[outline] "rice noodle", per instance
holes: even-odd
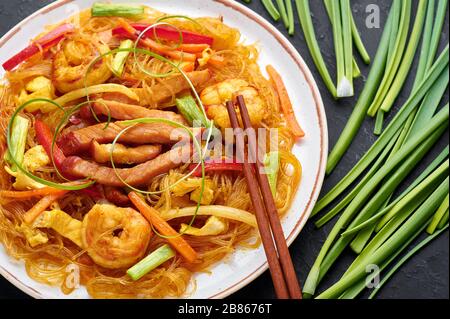
[[[54,231],[43,229],[49,240],[46,244],[31,247],[21,230],[22,216],[37,200],[8,202],[0,197],[0,241],[9,255],[13,258],[24,261],[28,275],[36,281],[50,285],[59,286],[66,295],[73,291],[67,281],[69,274],[66,268],[70,265],[79,266],[81,283],[93,298],[150,298],[179,297],[191,293],[188,289],[193,272],[204,272],[235,250],[238,245],[250,249],[258,247],[260,243],[257,232],[247,224],[230,221],[228,229],[225,233],[215,236],[200,237],[184,236],[190,245],[196,250],[201,258],[198,263],[188,264],[178,255],[173,259],[135,282],[126,276],[125,270],[108,270],[94,264],[84,251]],[[241,45],[239,30],[228,27],[218,18],[198,18],[195,23],[185,19],[171,19],[166,21],[180,28],[204,33],[213,37],[215,54],[224,58],[226,64],[220,68],[207,65],[213,74],[209,82],[202,85],[198,90],[223,80],[237,78],[245,80],[260,93],[266,105],[267,117],[263,120],[267,128],[278,128],[281,159],[281,170],[279,175],[275,200],[281,216],[288,211],[301,180],[301,165],[291,152],[295,141],[287,129],[280,115],[277,95],[269,81],[263,76],[257,63],[258,51],[256,46]],[[4,169],[6,163],[3,156],[6,150],[6,128],[20,93],[27,81],[38,76],[52,77],[52,55],[60,48],[53,48],[50,53],[39,54],[6,75],[7,85],[0,87],[0,190],[12,189],[12,179]],[[251,212],[253,209],[244,176],[236,173],[211,174],[211,180],[215,188],[213,205],[224,205]],[[92,18],[87,10],[65,20],[76,25],[78,29],[71,37],[79,43],[98,45],[97,33],[108,31],[120,24],[117,18]],[[147,94],[151,95],[154,84],[163,83],[161,79],[148,76],[129,58],[122,78],[111,78],[110,82],[128,86],[145,88]],[[70,193],[58,202],[59,208],[80,221],[95,203],[90,197],[77,193]],[[188,199],[175,198],[169,189],[162,194],[149,196],[148,200],[154,207],[162,212],[175,208],[182,202],[190,203]],[[171,71],[171,67],[160,61],[138,53],[136,58],[149,73],[166,73]],[[172,178],[188,173],[186,166],[154,179],[149,188],[150,192],[167,189]],[[42,120],[54,130],[64,113],[56,110],[43,116]],[[53,168],[46,168],[37,173],[40,177],[60,183]],[[166,241],[154,235],[148,248],[149,253]],[[149,18],[143,18],[141,22],[153,23],[162,13],[148,9]],[[32,125],[27,141],[27,150],[35,145],[35,133]],[[185,220],[181,218],[170,222],[176,230]],[[173,106],[175,95],[164,104]],[[34,114],[26,114],[33,124]],[[199,218],[196,223],[204,222],[206,218]],[[77,56],[78,52],[73,51],[72,55]],[[149,105],[151,109],[159,105]]]

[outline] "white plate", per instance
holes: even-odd
[[[306,137],[294,147],[294,152],[303,165],[303,176],[300,188],[296,196],[291,210],[282,221],[283,226],[289,245],[297,237],[307,220],[318,197],[324,177],[328,144],[327,126],[326,117],[320,93],[310,71],[300,55],[287,39],[268,22],[254,12],[235,1],[229,0],[158,0],[146,1],[137,1],[146,4],[164,12],[194,16],[223,16],[225,23],[241,30],[243,40],[247,43],[258,43],[261,49],[259,64],[263,67],[270,63],[282,74],[295,108],[295,113],[306,133]],[[238,250],[213,268],[211,274],[202,274],[194,276],[198,287],[188,298],[223,298],[240,289],[255,279],[268,268],[264,252],[261,248],[256,250]],[[64,18],[92,5],[93,0],[61,0],[53,3],[31,15],[16,26],[0,39],[0,64],[5,61],[19,50],[27,45],[29,40],[41,32],[46,24],[58,22]],[[89,298],[85,289],[81,288],[68,296],[62,294],[58,287],[50,287],[33,281],[26,273],[23,263],[14,260],[8,256],[0,244],[0,274],[21,290],[36,298]],[[4,75],[3,68],[0,72],[0,78]]]

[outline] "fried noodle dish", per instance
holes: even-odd
[[[226,25],[221,18],[192,18],[165,14],[145,6],[95,3],[93,7],[55,25],[49,26],[26,47],[3,64],[6,72],[0,88],[0,240],[10,257],[24,262],[28,275],[38,282],[59,287],[66,295],[78,288],[73,281],[73,269],[77,269],[80,283],[93,298],[172,298],[189,296],[196,288],[193,274],[208,271],[237,248],[256,249],[260,244],[257,225],[242,166],[236,158],[224,156],[225,143],[214,136],[231,127],[225,103],[241,94],[245,99],[253,127],[277,132],[277,140],[268,139],[263,148],[265,165],[271,168],[267,173],[280,217],[289,210],[301,179],[301,165],[292,152],[293,146],[304,134],[297,122],[281,77],[273,67],[267,66],[268,77],[264,76],[258,64],[258,47],[242,43],[239,30]],[[178,161],[188,153],[188,160]],[[214,138],[214,150],[209,146]]]

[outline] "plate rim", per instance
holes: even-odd
[[[309,197],[308,203],[301,216],[288,236],[285,235],[289,247],[300,233],[307,221],[319,196],[324,181],[328,151],[328,129],[326,113],[320,91],[310,69],[298,51],[288,39],[272,24],[255,11],[234,0],[210,0],[219,3],[252,19],[269,33],[283,48],[292,58],[305,78],[313,97],[316,110],[318,116],[320,132],[320,159],[319,168],[315,178],[313,190]],[[31,14],[19,22],[0,38],[0,49],[26,24],[38,16],[49,12],[59,7],[77,0],[56,0]],[[268,269],[268,263],[267,260],[249,275],[218,293],[209,297],[209,299],[219,299],[224,298],[238,291],[252,282]],[[42,293],[33,288],[28,286],[2,266],[0,266],[0,274],[12,284],[23,292],[32,297],[38,299],[47,298]]]

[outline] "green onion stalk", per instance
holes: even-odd
[[[420,38],[422,34],[426,11],[427,1],[425,0],[420,0],[415,21],[407,47],[399,68],[394,80],[391,85],[391,86],[379,108],[380,109],[385,112],[389,112],[391,109],[404,84],[413,62],[415,54],[417,50]]]
[[[436,233],[426,238],[403,257],[389,272],[384,275],[382,280],[379,284],[377,288],[373,290],[373,291],[369,297],[369,299],[373,299],[392,276],[409,260],[421,250],[437,238],[449,228],[448,223],[444,228],[440,230]]]
[[[402,181],[411,169],[413,169],[429,150],[436,142],[446,128],[442,127],[435,132],[410,155],[392,175],[388,182],[384,184],[376,194],[372,195],[371,199],[363,206],[364,201],[356,201],[351,204],[337,223],[343,228],[352,229],[359,224],[363,222],[378,211],[385,202],[394,188]],[[354,236],[353,233],[345,236],[343,234],[329,250],[321,265],[320,270],[319,280],[320,282],[348,244],[358,245],[356,242],[351,242]],[[441,176],[447,172],[445,170],[435,177],[436,179],[429,183],[424,191],[418,192],[418,196],[425,196],[429,195],[428,191],[432,190],[436,183],[440,183],[445,176]],[[407,198],[401,203],[394,207],[396,212],[404,207],[404,202],[410,203]],[[421,204],[418,198],[412,203]],[[359,210],[358,214],[350,224],[352,218],[351,213],[354,217]],[[364,191],[370,192],[370,186]],[[335,227],[336,231],[339,232],[336,225]],[[356,205],[360,204],[359,209]],[[368,229],[372,230],[373,227]],[[359,197],[362,198],[361,194]]]
[[[294,12],[293,9],[292,0],[285,0],[286,2],[286,9],[288,21],[288,34],[292,36],[295,32]]]
[[[314,210],[315,214],[327,206],[351,185],[370,165],[383,151],[386,146],[390,143],[392,139],[404,125],[410,115],[415,112],[419,104],[432,87],[433,87],[437,80],[444,76],[443,74],[448,72],[448,64],[449,60],[448,51],[448,44],[427,75],[418,87],[412,94],[386,128],[383,133],[361,159],[343,179],[328,193],[319,201]]]
[[[337,99],[337,90],[328,70],[319,47],[314,29],[313,23],[311,17],[311,13],[309,5],[309,0],[295,0],[300,23],[304,33],[305,39],[314,62],[327,88],[333,97]]]
[[[289,27],[289,21],[288,14],[286,9],[285,0],[275,0],[276,3],[278,7],[278,10],[279,12],[283,23],[287,30]]]
[[[386,71],[385,74],[372,103],[368,110],[367,114],[373,117],[376,113],[380,107],[390,88],[394,80],[402,60],[404,56],[404,50],[406,45],[409,27],[411,16],[411,8],[412,4],[411,1],[403,1],[402,6],[400,22],[400,26],[394,48],[393,57],[390,62],[386,67]],[[421,4],[422,2],[425,0],[421,0]]]
[[[444,200],[434,216],[428,228],[427,227],[427,232],[431,235],[433,235],[438,227],[438,226],[440,222],[444,217],[446,213],[449,209],[449,195],[447,195],[447,196]]]
[[[411,113],[404,125],[401,135],[392,151],[393,154],[399,150],[411,137],[422,129],[432,117],[435,113],[444,94],[448,85],[449,77],[448,72],[441,75],[427,94],[419,108],[415,112]],[[419,34],[418,30],[423,28],[419,25],[423,24],[423,18],[419,17],[420,13],[425,14],[426,11],[425,28],[418,68],[412,91],[416,90],[426,73],[424,68],[429,59],[433,60],[436,52],[430,49],[435,46],[432,42],[440,39],[438,38],[431,39],[431,28],[433,25],[435,1],[429,1],[427,10],[418,11],[412,37],[413,38],[415,34]],[[374,231],[380,228],[380,225],[377,228],[367,229],[361,231],[351,246],[354,251],[358,254],[367,242]],[[408,47],[407,52],[411,50],[411,43],[416,48],[419,37],[416,37],[415,44],[412,41]],[[380,223],[386,223],[388,216]],[[379,112],[384,112],[380,107]],[[402,62],[401,69],[405,64]],[[418,4],[425,6],[425,3]]]
[[[274,4],[272,0],[261,0],[262,4],[263,4],[267,11],[274,21],[277,21],[281,18],[280,13]]]
[[[366,278],[364,278],[353,285],[344,292],[338,299],[354,299],[367,288],[366,280],[374,280],[377,275],[378,277],[378,272],[376,272]],[[380,265],[380,272],[384,270],[406,250],[415,239],[421,235],[426,227],[425,223],[422,227],[417,230],[400,248],[396,250],[396,252]]]
[[[351,22],[352,32],[353,38],[355,45],[363,58],[364,62],[369,65],[371,59],[367,52],[361,39],[355,22],[352,15],[351,17]],[[353,56],[352,58],[353,78],[357,78],[361,76],[361,72],[355,58]],[[325,0],[324,3],[332,28],[334,23],[333,15],[331,11],[331,7],[330,0]]]
[[[317,297],[319,299],[330,299],[337,298],[343,294],[345,290],[349,288],[367,275],[366,270],[366,266],[370,264],[380,265],[399,249],[410,237],[413,234],[419,229],[430,219],[440,203],[448,193],[449,189],[449,180],[448,177],[439,187],[417,210],[400,228],[375,251],[364,259],[360,261],[356,268],[345,276],[335,284]]]
[[[350,193],[349,193],[334,207],[314,223],[319,228],[323,226],[343,210],[360,191],[364,186],[373,176],[384,163],[388,156],[391,150],[394,146],[400,134],[399,131],[392,139],[375,162],[370,169],[357,185],[353,189]],[[313,212],[311,217],[316,216],[320,211],[323,208],[317,204]]]
[[[414,197],[421,194],[441,180],[449,167],[448,159],[445,163],[442,163],[442,154],[446,154],[448,158],[448,146],[441,155],[436,158],[406,190],[394,201],[381,211],[364,222],[346,230],[342,235],[344,237],[351,235],[368,226],[373,225],[381,218],[388,214],[395,215],[398,211],[402,209],[407,205],[414,201]],[[442,164],[438,168],[438,164]]]
[[[308,295],[313,295],[316,287],[319,281],[322,263],[333,243],[343,227],[347,225],[384,180],[398,165],[405,162],[413,151],[418,150],[417,158],[423,156],[426,151],[425,147],[429,147],[425,141],[429,140],[429,144],[433,144],[443,132],[447,126],[448,114],[449,110],[447,105],[432,119],[426,129],[412,139],[383,165],[372,178],[361,190],[346,209],[331,231],[322,248],[316,260],[306,281],[304,289],[304,293]],[[380,199],[383,203],[387,198]],[[381,196],[388,192],[381,192]],[[362,219],[367,216],[360,215]]]
[[[329,156],[326,170],[327,174],[331,174],[352,142],[362,124],[372,100],[375,95],[384,73],[386,63],[388,55],[390,33],[392,29],[393,14],[394,12],[392,7],[383,32],[382,37],[364,88],[344,129]]]

